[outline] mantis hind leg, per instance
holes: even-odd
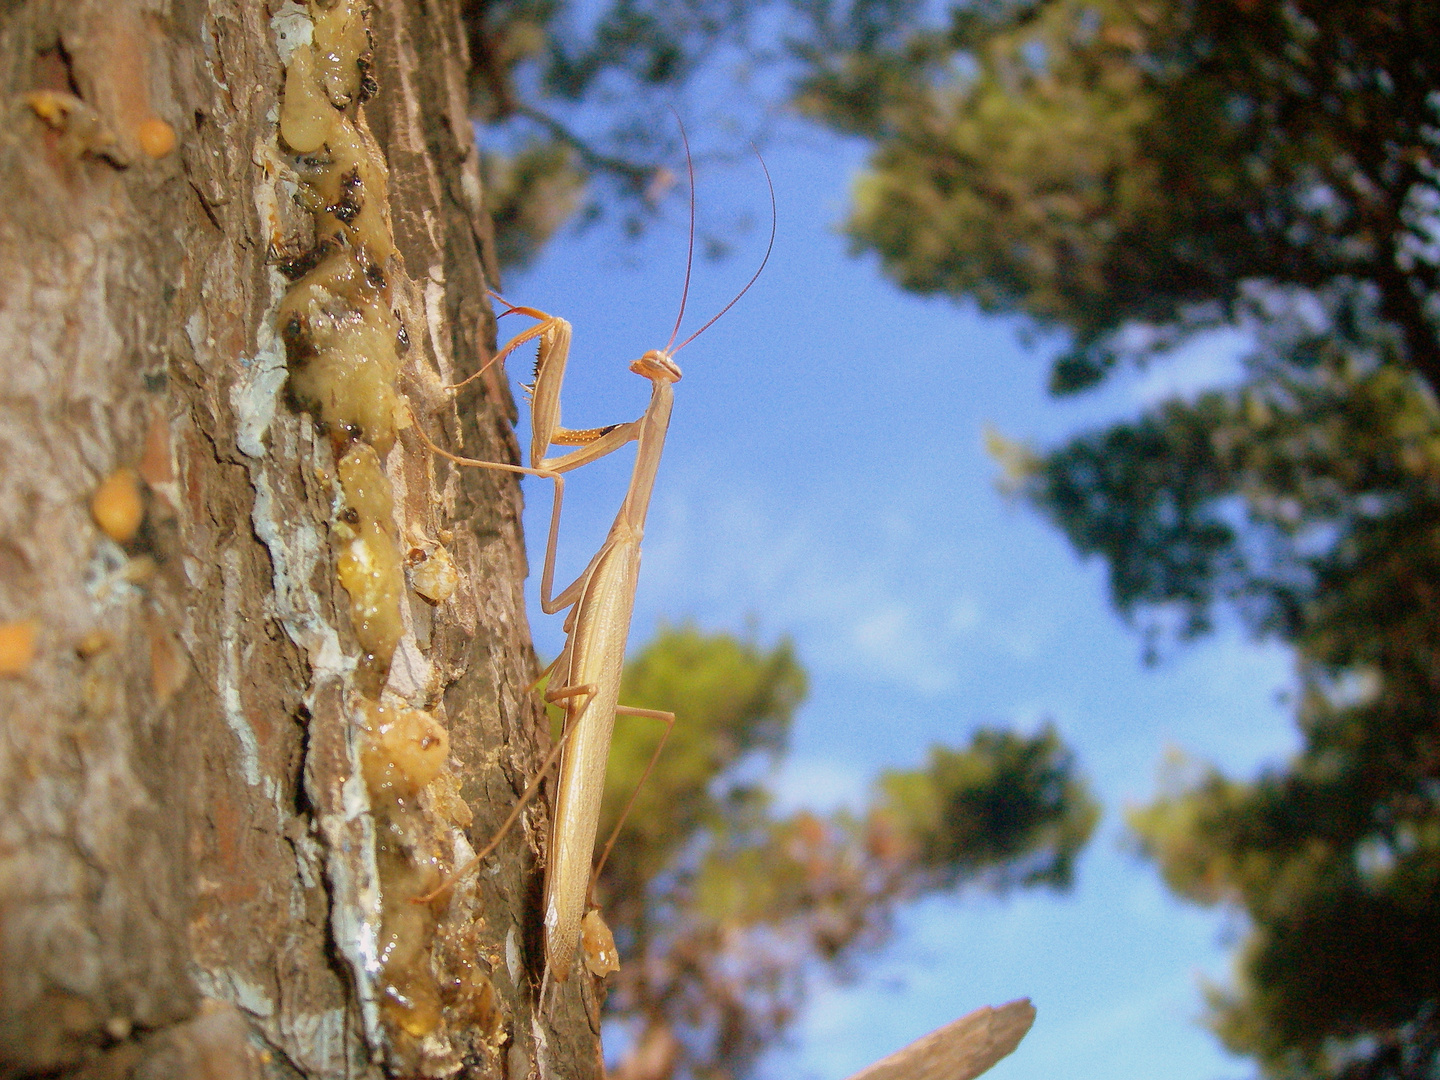
[[[483,848],[462,867],[428,893],[412,899],[413,903],[429,903],[450,889],[457,882],[475,870],[497,847],[513,826],[526,806],[538,791],[546,776],[555,765],[575,727],[575,723],[568,723],[564,728],[539,768],[504,821]],[[554,691],[557,698],[594,694],[595,689],[591,684]],[[536,682],[545,677],[555,665],[551,664]]]

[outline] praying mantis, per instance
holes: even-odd
[[[544,700],[565,710],[563,731],[536,777],[488,845],[435,891],[418,900],[429,901],[476,867],[498,844],[559,754],[560,771],[544,891],[545,978],[565,982],[575,961],[592,886],[618,834],[618,824],[595,869],[591,870],[613,724],[617,713],[665,721],[667,737],[676,717],[669,712],[620,706],[619,690],[638,577],[644,528],[673,407],[674,385],[683,376],[673,357],[735,305],[758,279],[768,260],[776,234],[775,195],[771,183],[772,227],[765,256],[756,272],[729,304],[678,345],[674,345],[684,317],[693,260],[695,209],[692,168],[689,253],[679,312],[666,347],[647,351],[628,367],[651,383],[651,397],[643,414],[633,422],[577,431],[560,426],[560,393],[569,356],[572,328],[567,321],[539,310],[507,304],[503,314],[518,313],[538,320],[504,346],[486,368],[531,340],[538,342],[534,380],[529,388],[532,435],[529,467],[461,457],[440,449],[416,426],[421,439],[432,451],[456,463],[532,475],[553,480],[555,493],[541,582],[541,608],[547,615],[569,609],[563,625],[566,641],[551,669]],[[633,441],[637,447],[628,490],[606,538],[580,575],[557,595],[552,592],[565,473],[602,458]],[[548,456],[551,446],[580,447],[560,456]],[[642,784],[665,741],[663,737],[641,779]]]

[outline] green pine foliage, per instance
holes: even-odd
[[[1232,1050],[1253,1055],[1269,1077],[1434,1078],[1440,1067],[1440,620],[1440,413],[1437,166],[1440,8],[1425,3],[1218,2],[994,1],[951,7],[948,25],[892,27],[862,48],[820,56],[799,101],[813,117],[874,140],[871,168],[857,184],[849,234],[902,286],[1024,316],[1034,327],[1066,330],[1072,345],[1056,362],[1051,386],[1064,393],[1087,388],[1125,362],[1152,362],[1205,328],[1246,328],[1257,342],[1241,385],[1172,402],[1044,453],[1007,448],[1008,483],[1054,520],[1080,552],[1104,559],[1116,608],[1142,628],[1152,655],[1168,632],[1206,633],[1222,611],[1292,645],[1299,665],[1301,753],[1249,783],[1197,767],[1132,818],[1137,843],[1178,893],[1202,904],[1226,903],[1245,918],[1233,985],[1210,988],[1211,1024]]]
[[[1422,2],[1134,2],[1130,0],[993,0],[951,7],[948,26],[895,28],[867,49],[815,56],[797,99],[818,120],[874,140],[871,167],[857,184],[849,228],[858,251],[876,251],[887,274],[910,290],[947,294],[1070,332],[1075,345],[1055,366],[1054,387],[1065,392],[1091,385],[1120,360],[1152,355],[1197,329],[1232,321],[1257,282],[1307,289],[1358,277],[1376,288],[1382,316],[1403,335],[1407,363],[1440,388],[1440,351],[1426,306],[1437,285],[1434,239],[1436,114],[1431,100],[1440,70],[1431,42],[1440,32],[1440,9]],[[1150,334],[1123,333],[1140,323]]]
[[[1030,739],[1009,730],[977,729],[965,750],[933,746],[928,767],[920,770],[890,770],[881,775],[879,812],[893,815],[893,824],[913,845],[917,873],[932,875],[938,887],[950,887],[968,879],[979,879],[998,891],[1015,885],[1066,888],[1073,883],[1074,860],[1098,821],[1098,809],[1077,777],[1073,760],[1051,724]]]
[[[1200,904],[1229,904],[1247,917],[1233,988],[1210,988],[1211,1023],[1231,1050],[1254,1055],[1273,1077],[1428,1077],[1437,1065],[1436,1003],[1440,1001],[1440,521],[1440,418],[1427,391],[1398,359],[1396,337],[1345,309],[1368,301],[1354,292],[1318,327],[1269,344],[1278,351],[1252,361],[1252,378],[1236,389],[1166,403],[1135,421],[1077,439],[1036,460],[1020,489],[1085,551],[1106,559],[1115,604],[1157,636],[1166,624],[1200,633],[1220,605],[1241,614],[1258,633],[1277,635],[1295,648],[1302,688],[1295,711],[1305,744],[1295,759],[1246,784],[1194,767],[1130,819],[1140,851],[1155,860],[1171,889]]]

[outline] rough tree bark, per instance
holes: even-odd
[[[0,336],[8,350],[0,375],[0,880],[0,1076],[599,1076],[597,991],[581,974],[542,1016],[534,997],[541,969],[537,897],[545,819],[537,805],[488,869],[446,903],[411,904],[512,806],[544,749],[543,719],[527,686],[536,673],[521,592],[526,569],[513,479],[433,462],[407,425],[411,418],[475,457],[515,460],[514,407],[498,379],[478,380],[453,404],[440,387],[479,366],[495,328],[484,298],[485,225],[466,97],[460,0],[393,0],[369,12],[374,48],[364,94],[331,100],[387,162],[395,256],[366,270],[394,316],[399,364],[393,446],[371,439],[396,508],[376,526],[407,565],[393,662],[366,646],[342,563],[362,517],[340,461],[365,440],[299,407],[286,375],[300,353],[276,317],[325,220],[339,233],[358,207],[305,205],[304,162],[277,134],[295,27],[354,0],[10,0],[0,5]],[[381,714],[421,724],[423,750],[449,747],[415,790],[390,785]],[[458,570],[458,587],[447,594],[446,556]],[[363,194],[383,201],[383,174]],[[144,517],[126,523],[136,494]]]

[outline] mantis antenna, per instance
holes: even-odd
[[[772,253],[778,226],[778,212],[773,182],[763,158],[752,142],[751,146],[766,178],[772,213],[772,224],[765,253],[759,266],[747,283],[724,307],[678,345],[672,346],[679,332],[685,311],[692,272],[696,214],[694,171],[688,137],[681,122],[680,129],[684,145],[690,182],[689,219],[689,232],[686,269],[679,312],[669,340],[663,352],[670,357],[677,353],[727,313],[753,286],[765,268]]]

